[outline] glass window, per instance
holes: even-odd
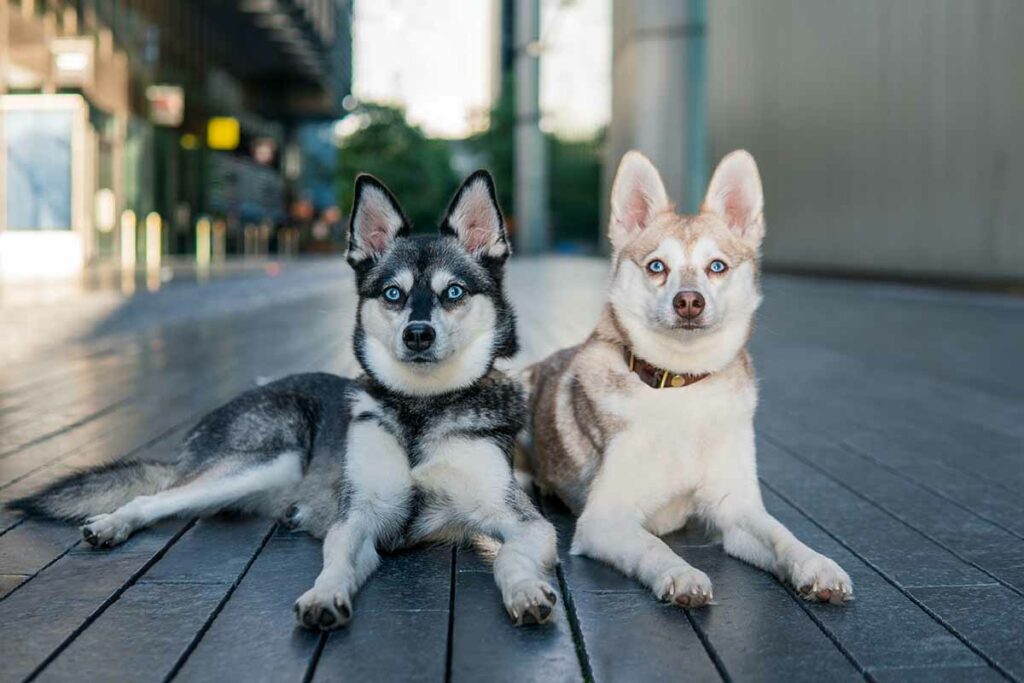
[[[62,111],[16,110],[6,112],[4,129],[7,146],[7,227],[11,230],[70,230],[72,226],[72,139],[73,117],[72,112]]]

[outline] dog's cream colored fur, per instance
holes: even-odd
[[[571,552],[598,558],[639,579],[659,598],[690,607],[706,605],[713,598],[711,579],[671,550],[658,536],[683,527],[689,518],[699,517],[721,532],[725,552],[788,580],[805,598],[841,603],[853,596],[850,578],[835,562],[807,547],[764,509],[757,478],[753,421],[758,391],[746,346],[761,297],[758,279],[760,245],[764,234],[762,189],[755,162],[747,152],[737,151],[724,158],[713,176],[700,214],[683,217],[673,211],[656,168],[640,153],[630,152],[622,160],[612,191],[610,238],[614,250],[609,299],[596,330],[584,344],[558,353],[531,368],[534,449],[531,464],[540,487],[555,491],[579,516]],[[711,373],[706,379],[685,388],[651,389],[629,370],[622,350],[631,349],[637,357],[674,373]],[[699,291],[706,305],[697,320],[683,320],[675,311],[672,298],[680,291]],[[724,273],[713,273],[708,265],[718,258],[728,266]],[[647,266],[657,258],[667,267],[654,273]]]

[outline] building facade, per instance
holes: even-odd
[[[220,254],[265,249],[298,189],[302,160],[297,131],[307,122],[337,119],[351,80],[350,6],[346,0],[0,0],[0,278],[16,278],[73,274],[90,262],[115,262],[131,268],[139,260],[158,261],[162,254]]]
[[[636,147],[649,154],[665,174],[670,192],[683,208],[695,208],[711,165],[729,150],[742,147],[754,153],[763,176],[769,236],[764,247],[765,265],[782,270],[951,281],[1024,281],[1024,229],[1020,228],[1021,202],[1016,189],[1024,185],[1024,138],[1018,129],[1024,117],[1024,45],[1019,38],[1024,22],[1024,4],[1015,1],[963,2],[952,0],[868,0],[824,3],[817,0],[614,0],[613,120],[609,134],[609,170],[626,149]]]

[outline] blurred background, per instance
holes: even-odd
[[[260,0],[0,0],[0,282],[10,283],[58,279],[158,287],[183,273],[246,270],[246,265],[342,250],[353,176],[371,171],[392,187],[419,228],[430,229],[461,176],[482,165],[494,172],[519,254],[603,254],[607,188],[621,153],[635,147],[653,158],[681,210],[695,210],[715,161],[732,148],[747,147],[759,161],[766,189],[769,230],[764,256],[768,269],[958,283],[1013,285],[1024,280],[1024,247],[1019,189],[1024,187],[1024,45],[1024,5],[1008,0],[863,0],[855,3],[812,0]]]

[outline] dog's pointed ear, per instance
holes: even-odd
[[[487,257],[503,261],[508,257],[511,251],[501,210],[498,204],[494,182],[490,174],[484,170],[478,170],[466,179],[451,201],[446,214],[440,225],[440,232],[455,237],[469,253],[478,258]]]
[[[744,150],[736,150],[725,156],[718,165],[711,180],[700,211],[717,214],[735,233],[756,247],[760,245],[765,233],[763,210],[764,199],[762,185],[756,163],[752,155]]]
[[[659,173],[653,164],[642,154],[634,150],[626,153],[621,160],[613,183],[611,195],[611,212],[609,228],[609,235],[613,248],[617,250],[649,225],[652,219],[660,213],[671,209],[671,204]]]
[[[351,212],[347,260],[354,268],[370,260],[379,258],[393,243],[398,237],[410,234],[410,227],[407,220],[393,195],[379,180],[368,174],[362,174],[356,177],[353,206]]]

